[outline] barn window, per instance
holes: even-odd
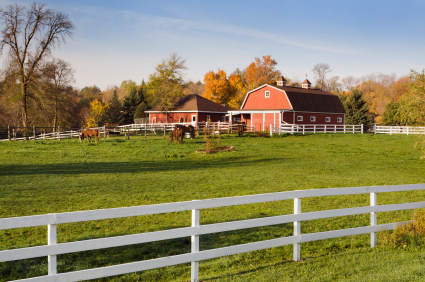
[[[316,121],[316,117],[315,116],[311,116],[310,119],[311,122],[315,122]]]
[[[342,122],[342,118],[340,117],[338,117],[337,120],[337,122],[341,123]]]
[[[207,115],[207,120],[211,120],[210,115]]]
[[[265,97],[268,98],[270,97],[270,91],[265,91]]]
[[[303,116],[297,116],[297,121],[303,121]]]
[[[196,115],[192,115],[192,122],[196,122]]]
[[[330,117],[326,117],[326,122],[331,122],[331,118]]]
[[[222,121],[225,122],[226,120],[226,116],[222,116]]]

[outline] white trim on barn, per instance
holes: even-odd
[[[259,87],[255,89],[248,92],[245,97],[243,104],[242,104],[240,109],[244,109],[243,108],[245,105],[247,99],[249,95],[249,94],[262,88],[268,86],[280,91],[282,91],[284,93],[291,108],[292,110],[293,108],[293,107],[289,99],[289,98],[284,90],[274,87],[273,85],[272,85],[266,84],[264,85]]]

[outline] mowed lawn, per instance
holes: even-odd
[[[236,150],[207,155],[194,152],[204,148],[204,139],[186,140],[182,145],[167,142],[169,138],[132,136],[129,141],[121,137],[108,139],[97,144],[80,143],[77,139],[57,141],[0,142],[0,218],[52,213],[133,206],[306,189],[425,183],[425,161],[420,158],[420,152],[413,147],[415,137],[402,135],[344,134],[317,134],[302,136],[290,136],[273,138],[222,136],[220,146],[232,145]],[[337,280],[352,281],[425,280],[425,250],[420,246],[408,246],[402,250],[394,250],[379,244],[373,251],[369,247],[369,235],[360,235],[301,244],[301,262],[292,262],[292,246],[287,246],[204,261],[200,263],[200,279],[207,281],[333,281]],[[184,212],[58,225],[58,243],[191,226],[191,217],[188,211]],[[190,252],[190,237],[172,240],[63,255],[58,255],[58,273],[67,272],[149,259]],[[207,224],[287,214],[293,213],[293,201],[279,201],[267,203],[201,210],[201,224]],[[292,234],[292,223],[274,226],[206,235],[200,237],[200,249],[204,250],[288,236]],[[0,231],[0,250],[47,244],[47,226]],[[190,281],[190,264],[176,266],[101,279],[96,281]],[[0,281],[47,275],[47,257],[13,262],[0,263]],[[369,194],[302,199],[302,212],[365,206],[369,205]],[[369,214],[302,222],[302,232],[307,233],[363,226],[370,224]],[[408,192],[378,194],[378,204],[424,201],[425,191]],[[378,213],[378,224],[412,219],[412,211]]]

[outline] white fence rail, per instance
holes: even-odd
[[[10,261],[48,256],[48,275],[20,280],[18,281],[76,281],[94,279],[191,262],[191,281],[199,281],[199,261],[246,252],[293,244],[293,260],[300,261],[300,244],[305,242],[370,233],[371,237],[371,247],[376,246],[376,232],[394,229],[403,222],[376,225],[376,213],[421,208],[425,207],[425,201],[418,202],[384,205],[377,205],[377,193],[425,190],[425,184],[415,184],[411,185],[379,186],[348,188],[337,188],[294,191],[203,200],[109,209],[61,213],[0,219],[0,229],[9,229],[48,225],[48,245],[0,251],[0,262]],[[192,210],[192,226],[183,228],[130,235],[88,240],[57,244],[57,224],[156,214],[185,211]],[[57,255],[77,252],[151,242],[186,237],[192,236],[192,246],[191,253],[117,265],[84,270],[66,273],[57,273]],[[239,221],[200,225],[200,210],[211,208],[284,200],[294,199],[294,214],[284,215]],[[265,226],[276,225],[286,223],[294,223],[294,235],[281,238],[202,251],[199,250],[199,235]],[[370,194],[370,206],[301,213],[301,198],[354,194]],[[368,226],[308,234],[301,234],[301,221],[370,213],[371,224]]]
[[[364,130],[363,124],[359,125],[346,125],[314,124],[283,124],[279,127],[275,127],[272,123],[270,126],[270,135],[277,134],[288,133],[292,134],[319,133],[359,133],[363,134]]]
[[[191,125],[195,127],[197,131],[201,131],[206,128],[215,133],[228,133],[237,132],[238,128],[238,124],[231,124],[224,122],[212,122],[207,124],[201,122],[196,124],[196,123],[187,122],[185,123],[155,123],[135,124],[131,124],[112,127],[94,127],[90,129],[98,129],[100,134],[103,134],[105,139],[105,132],[110,133],[110,132],[115,133],[119,132],[127,137],[132,133],[138,133],[145,134],[145,138],[148,132],[157,134],[162,132],[165,137],[166,132],[174,130],[176,125]],[[60,127],[55,131],[47,133],[41,129],[34,127],[33,131],[34,133],[26,137],[17,137],[17,131],[13,128],[9,128],[7,132],[7,138],[0,139],[0,141],[12,141],[35,140],[58,140],[72,138],[77,138],[80,133],[83,129],[61,129]],[[246,131],[255,131],[255,126],[244,125]]]
[[[421,127],[403,126],[379,126],[375,125],[370,129],[376,134],[391,134],[389,135],[396,134],[408,134],[406,135],[413,134],[425,134],[425,127]]]

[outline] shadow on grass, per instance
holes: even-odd
[[[102,162],[80,163],[39,164],[29,165],[0,165],[0,176],[17,175],[59,174],[69,175],[86,174],[113,173],[134,173],[148,171],[175,171],[192,169],[219,168],[226,168],[237,167],[252,166],[252,163],[258,164],[267,163],[273,161],[282,161],[282,158],[275,158],[247,160],[242,157],[236,157],[229,160],[217,159],[206,162],[202,162],[194,160],[174,161],[167,160],[161,161],[120,162]]]

